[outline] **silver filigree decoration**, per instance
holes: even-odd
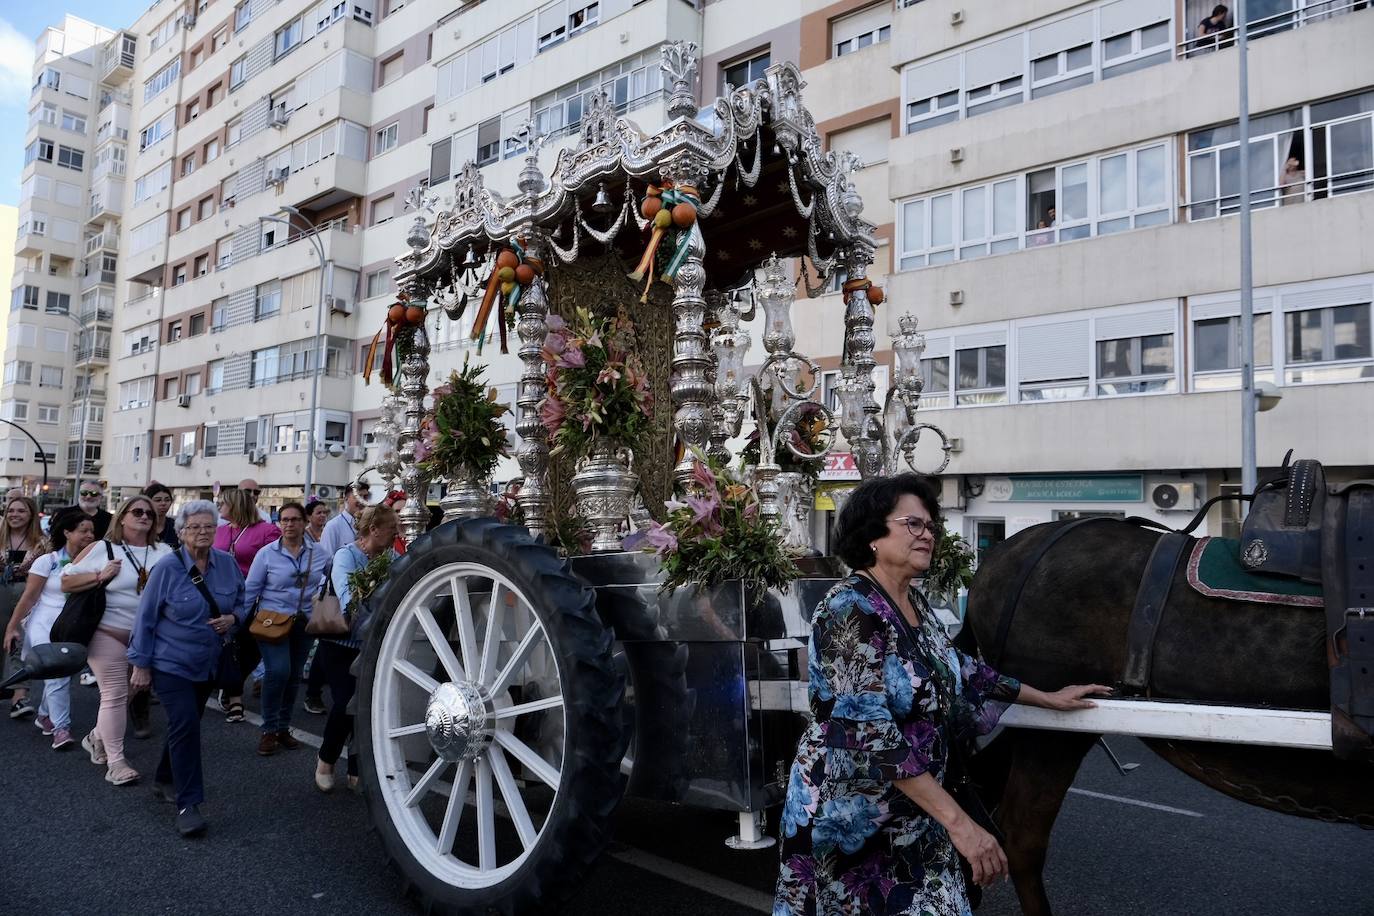
[[[698,47],[696,43],[687,41],[676,41],[663,44],[661,50],[662,56],[661,67],[670,85],[670,98],[668,106],[669,118],[693,118],[697,110],[694,87],[698,73]]]

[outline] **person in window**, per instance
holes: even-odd
[[[1210,14],[1201,21],[1196,32],[1201,40],[1197,43],[1201,50],[1210,50],[1219,47],[1229,47],[1233,40],[1234,36],[1230,36],[1224,41],[1216,37],[1231,29],[1228,7],[1223,4],[1218,4],[1213,9]]]
[[[1306,171],[1300,159],[1295,156],[1289,156],[1281,173],[1280,180],[1281,205],[1302,202],[1305,198]]]
[[[44,535],[41,527],[39,510],[34,500],[19,493],[13,493],[7,497],[4,515],[0,519],[0,541],[5,547],[4,567],[0,574],[0,633],[4,632],[25,589],[30,568],[35,560],[44,552]],[[17,719],[34,715],[34,710],[27,698],[28,690],[22,687],[15,687],[12,694],[10,718]],[[10,653],[0,648],[0,680],[7,676],[10,665]],[[17,652],[12,663],[18,664]]]
[[[167,714],[167,737],[154,779],[154,795],[162,801],[174,802],[177,808],[176,829],[183,836],[199,836],[208,825],[198,809],[204,798],[200,721],[206,701],[214,688],[216,666],[227,636],[245,617],[243,576],[232,556],[212,548],[216,530],[216,509],[209,501],[194,500],[182,507],[176,522],[183,547],[158,562],[151,571],[136,614],[127,657],[132,667],[130,689],[137,693],[154,687]]]
[[[1088,694],[1110,691],[1098,685],[1070,686],[1049,694],[998,673],[980,661],[955,649],[913,580],[928,570],[941,523],[937,490],[926,479],[911,473],[864,481],[846,501],[837,525],[837,554],[855,572],[837,583],[815,608],[808,652],[812,722],[803,735],[791,770],[781,821],[781,864],[773,916],[874,912],[967,916],[971,908],[958,856],[970,863],[973,881],[983,886],[1007,873],[1007,860],[997,841],[953,795],[949,767],[960,760],[958,748],[991,731],[1009,702],[1062,710],[1092,707]]]

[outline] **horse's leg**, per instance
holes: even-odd
[[[1085,755],[1092,747],[1098,735],[1017,729],[1011,767],[996,819],[1007,837],[1006,851],[1012,878],[1024,916],[1050,916],[1051,909],[1043,881],[1043,871],[1051,832],[1065,796]]]

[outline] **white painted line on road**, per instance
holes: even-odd
[[[772,896],[763,892],[697,869],[671,861],[637,848],[622,847],[606,852],[610,857],[728,901],[766,913],[772,913],[774,900]]]
[[[1187,809],[1178,808],[1137,799],[1076,788],[1070,788],[1068,792],[1094,798],[1112,801],[1120,803],[1178,815],[1200,818],[1206,816],[1201,813]]]

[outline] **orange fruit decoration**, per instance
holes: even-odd
[[[404,316],[407,323],[411,325],[419,325],[424,322],[426,314],[424,309],[418,306],[412,305],[404,309]]]
[[[671,214],[671,218],[675,226],[684,229],[690,227],[696,220],[697,216],[695,208],[689,203],[683,202],[675,205],[672,209]]]
[[[399,323],[405,320],[406,316],[406,306],[398,303],[390,307],[388,311],[388,320],[393,323]]]
[[[510,249],[504,249],[498,254],[495,265],[499,268],[509,268],[514,269],[520,262],[518,256]]]
[[[515,281],[523,286],[529,285],[535,277],[535,271],[529,264],[521,264],[514,269],[514,273]]]
[[[883,288],[876,285],[872,285],[867,288],[866,292],[866,296],[869,302],[874,305],[879,305],[885,300],[885,294]]]
[[[661,200],[657,195],[646,197],[642,203],[641,208],[642,215],[647,219],[654,219],[657,213],[661,210],[663,205]]]

